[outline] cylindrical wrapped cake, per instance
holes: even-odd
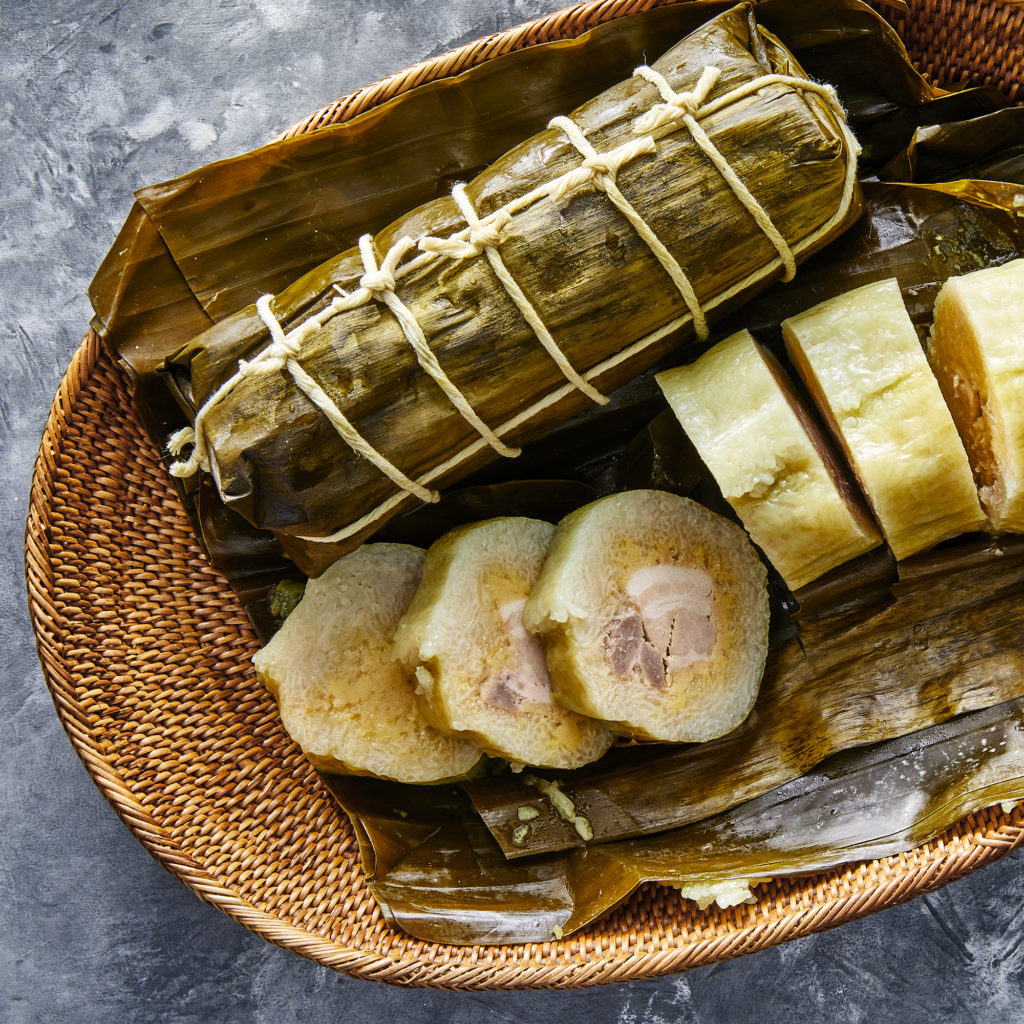
[[[304,570],[315,573],[402,510],[436,498],[437,489],[543,433],[653,364],[683,335],[706,336],[708,320],[773,280],[793,274],[796,263],[844,229],[857,215],[856,146],[832,89],[808,81],[791,55],[742,5],[709,22],[656,61],[508,153],[468,184],[406,216],[272,296],[226,319],[185,346],[169,361],[191,406],[196,428],[175,438],[179,476],[209,470],[226,502],[257,526],[274,530]]]

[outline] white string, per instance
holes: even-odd
[[[426,488],[412,480],[364,439],[320,385],[310,376],[293,355],[285,361],[283,368],[288,371],[301,391],[315,404],[331,423],[346,443],[358,454],[365,458],[400,487],[425,502],[437,502],[440,497],[438,492]],[[276,341],[286,342],[287,338],[270,306],[271,296],[265,294],[257,303],[257,310]]]
[[[584,158],[581,165],[568,171],[561,176],[551,194],[551,198],[556,202],[562,199],[570,192],[582,186],[595,184],[607,192],[609,186],[617,192],[616,177],[621,167],[643,155],[653,155],[656,151],[655,140],[650,136],[628,142],[605,153],[600,153],[591,145],[577,125],[567,117],[557,116],[549,122],[548,127],[560,129]]]
[[[502,219],[492,217],[485,221],[479,217],[466,192],[464,184],[459,183],[453,189],[451,195],[469,226],[469,240],[424,238],[418,243],[422,249],[447,255],[455,259],[470,258],[484,254],[496,276],[544,348],[567,380],[597,404],[605,404],[610,400],[583,378],[570,363],[544,323],[535,307],[512,276],[496,247],[500,243],[502,231],[513,218],[507,212]]]
[[[468,237],[453,236],[449,238],[421,237],[417,244],[421,250],[457,260],[476,257],[496,247],[501,241],[504,230],[512,220],[512,214],[503,209],[485,218],[480,218],[470,204],[471,215],[467,215],[462,202],[469,204],[464,185],[460,183],[453,188],[452,197],[463,213],[468,225]]]
[[[660,73],[647,66],[639,66],[633,74],[656,86],[665,102],[651,108],[633,129],[638,133],[648,133],[679,120],[686,126],[697,145],[709,158],[744,207],[750,214],[779,254],[785,269],[783,280],[788,281],[794,277],[796,270],[795,258],[789,244],[765,211],[703,129],[695,115],[722,73],[715,67],[705,67],[696,87],[690,92],[677,93]]]
[[[607,154],[599,154],[589,142],[578,125],[567,117],[559,116],[550,121],[548,126],[560,129],[584,158],[582,165],[566,174],[551,198],[556,200],[580,185],[591,182],[605,192],[613,204],[623,214],[663,267],[682,297],[693,319],[695,332],[699,340],[704,341],[709,335],[707,322],[694,288],[680,265],[639,213],[618,189],[615,176],[622,165],[642,154],[655,152],[655,141],[650,136],[619,147]]]
[[[520,450],[507,447],[479,418],[439,365],[414,317],[394,292],[394,270],[414,243],[408,236],[396,241],[378,268],[369,234],[358,242],[365,269],[356,291],[339,295],[322,311],[286,334],[270,307],[273,296],[265,295],[256,302],[257,311],[273,339],[253,360],[239,360],[238,370],[211,395],[197,413],[194,426],[177,431],[168,441],[168,450],[177,457],[188,443],[194,446],[189,459],[171,464],[170,473],[177,477],[187,477],[201,469],[210,470],[206,421],[211,412],[238,383],[251,376],[286,369],[306,396],[321,410],[352,449],[366,458],[404,490],[427,502],[439,501],[439,494],[414,481],[396,467],[360,435],[329,396],[303,369],[296,359],[306,338],[338,311],[353,308],[373,298],[380,298],[396,316],[422,367],[442,388],[458,410],[501,455],[516,456]]]
[[[366,273],[360,279],[360,287],[369,291],[374,298],[386,305],[398,321],[421,367],[439,386],[459,413],[499,455],[512,458],[520,454],[520,449],[507,446],[480,418],[462,393],[448,377],[430,348],[422,328],[409,308],[395,294],[395,268],[403,256],[415,244],[411,238],[404,237],[390,249],[378,269],[370,235],[363,235],[358,242]]]

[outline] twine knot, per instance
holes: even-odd
[[[396,284],[394,274],[384,268],[365,272],[359,280],[359,286],[367,291],[374,297],[394,290]]]
[[[240,359],[238,363],[239,373],[244,377],[252,376],[258,373],[271,373],[285,368],[291,356],[282,352],[274,351],[273,346],[269,347],[252,360]]]
[[[596,154],[586,157],[582,162],[582,167],[590,171],[593,176],[614,176],[618,169],[617,163],[609,159],[609,154]]]
[[[709,66],[705,67],[699,80],[692,90],[679,93],[675,92],[665,78],[659,73],[645,66],[641,66],[633,73],[657,87],[664,102],[655,105],[639,120],[633,130],[638,134],[645,134],[656,130],[666,124],[694,117],[706,100],[710,92],[719,79],[721,72],[717,67]]]
[[[466,237],[435,238],[430,236],[422,237],[417,244],[421,250],[456,259],[476,258],[486,250],[497,248],[501,241],[504,229],[513,219],[510,211],[502,209],[485,219],[479,217],[467,195],[463,184],[459,183],[453,188],[451,196],[467,222],[468,231],[458,233]]]
[[[301,332],[292,332],[278,339],[265,348],[258,358],[273,363],[275,369],[282,367],[288,360],[297,356],[301,350],[303,338]]]
[[[580,165],[568,171],[554,183],[550,194],[555,201],[559,201],[570,192],[583,185],[595,183],[606,192],[615,189],[615,181],[620,168],[643,155],[653,154],[656,150],[654,139],[647,137],[627,142],[608,152],[599,153],[587,139],[577,124],[566,117],[558,116],[549,123],[549,127],[556,128],[565,134],[573,146],[583,158]]]
[[[403,236],[390,247],[379,267],[373,247],[372,235],[366,234],[360,237],[358,245],[363,265],[364,272],[359,281],[359,288],[372,298],[384,301],[389,304],[388,295],[394,293],[396,281],[395,274],[397,267],[408,251],[416,245],[409,236]]]
[[[191,427],[185,427],[172,434],[167,443],[167,450],[176,460],[169,468],[171,475],[179,479],[183,479],[191,476],[203,468],[202,455],[195,430]],[[192,446],[192,452],[186,460],[179,459],[182,453],[187,446]]]
[[[481,221],[471,227],[468,238],[470,245],[479,253],[486,248],[496,247],[501,242],[502,230],[494,223],[489,224]]]

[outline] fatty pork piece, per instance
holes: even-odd
[[[425,552],[407,545],[375,544],[363,546],[335,563],[322,576],[308,583],[305,595],[270,642],[253,657],[258,678],[276,698],[285,729],[318,769],[345,774],[369,775],[409,783],[435,783],[465,777],[484,757],[472,742],[442,734],[427,722],[417,701],[412,682],[391,657],[394,632],[419,583]]]
[[[597,722],[564,708],[553,698],[541,646],[523,627],[523,607],[539,573],[554,527],[536,519],[505,517],[461,527],[437,541],[427,553],[422,582],[396,634],[394,656],[415,677],[425,712],[438,728],[466,737],[488,752],[517,764],[556,768],[574,768],[598,759],[612,743],[613,735]]]
[[[703,742],[731,731],[747,716],[755,700],[766,658],[769,616],[765,569],[742,529],[685,498],[658,491],[635,491],[609,496],[571,514],[560,523],[542,571],[524,610],[525,627],[541,637],[555,697],[563,704],[607,723],[612,730],[630,737],[671,742]]]

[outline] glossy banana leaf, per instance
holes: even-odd
[[[625,384],[694,332],[686,303],[649,244],[599,188],[521,203],[502,240],[500,266],[480,248],[453,259],[422,254],[399,267],[401,305],[384,312],[364,288],[366,252],[349,248],[292,283],[273,298],[274,316],[287,332],[317,317],[298,358],[304,371],[334,398],[361,438],[388,462],[368,459],[311,403],[299,381],[279,371],[237,377],[228,392],[219,391],[238,365],[270,345],[267,325],[253,305],[222,321],[172,354],[168,366],[197,407],[220,395],[205,411],[202,446],[225,502],[254,524],[273,530],[300,567],[315,574],[421,499],[396,484],[391,462],[413,479],[443,489],[500,457],[480,419],[514,447],[542,436],[592,401],[562,373],[496,275],[509,273],[549,328],[567,362],[605,393]],[[738,168],[800,263],[851,223],[859,213],[859,194],[851,186],[858,151],[833,100],[791,85],[744,91],[767,75],[803,75],[791,56],[743,4],[718,15],[674,45],[652,65],[679,89],[692,88],[710,64],[721,74],[708,101],[727,100],[706,123],[719,150]],[[738,304],[784,273],[776,248],[739,204],[724,175],[708,172],[708,157],[689,132],[663,127],[645,158],[631,159],[616,173],[619,185],[663,246],[682,261],[708,318]],[[466,184],[466,195],[485,218],[580,167],[581,156],[558,127],[548,127],[502,156]],[[601,154],[637,146],[637,116],[659,99],[655,87],[630,75],[571,112],[573,124]],[[369,238],[377,259],[425,234],[444,239],[466,223],[453,197],[444,196],[404,214]],[[430,356],[451,378],[448,394],[426,371],[430,365],[413,351],[398,316],[404,309],[430,344]],[[338,310],[339,290],[356,303]],[[338,533],[333,541],[305,541]]]
[[[442,194],[545,126],[553,115],[566,112],[628,75],[639,62],[653,60],[695,27],[732,5],[726,0],[687,0],[596,27],[574,40],[541,45],[499,57],[457,77],[430,84],[392,100],[348,122],[275,143],[138,192],[138,202],[177,260],[182,279],[214,321],[238,311],[266,292],[276,292],[328,258],[350,247],[360,234],[383,227],[405,211]],[[812,76],[833,83],[839,90],[862,144],[885,158],[904,146],[917,125],[960,119],[1007,106],[1006,100],[990,89],[967,90],[940,101],[955,104],[956,114],[928,112],[937,94],[913,68],[898,38],[879,16],[857,0],[765,0],[757,6],[759,20],[778,35]],[[101,325],[115,337],[125,312],[117,302],[116,270],[125,260],[125,239],[120,239],[90,291]],[[379,169],[384,158],[393,171],[382,190]]]
[[[890,160],[878,174],[884,180],[933,183],[958,179],[986,179],[1020,183],[1024,170],[1024,107],[1011,107],[967,120],[940,119],[915,131],[910,143]]]
[[[1015,699],[906,736],[834,757],[799,779],[715,817],[661,834],[508,861],[458,789],[414,789],[360,778],[327,777],[328,784],[355,824],[367,881],[388,920],[421,940],[460,944],[490,944],[541,941],[572,933],[606,912],[646,881],[679,885],[773,878],[816,872],[847,863],[896,854],[927,842],[965,815],[998,802],[1024,798],[1024,699]],[[525,803],[539,808],[536,791]]]
[[[935,294],[948,277],[1013,259],[1024,251],[1024,218],[1018,216],[1017,197],[1024,189],[999,182],[956,182],[932,185],[868,182],[864,184],[865,214],[853,228],[807,263],[793,282],[773,287],[720,325],[721,335],[745,327],[784,359],[778,324],[783,320],[845,290],[889,277],[897,278],[911,317],[923,338],[930,325]]]
[[[777,285],[721,325],[719,335],[747,326],[785,362],[778,330],[779,321],[842,291],[886,276],[897,276],[913,320],[925,336],[936,291],[948,276],[1016,258],[1024,249],[1023,188],[1004,182],[961,181],[947,184],[917,185],[870,182],[864,184],[865,215],[853,228],[807,263],[791,285]],[[618,392],[611,406],[581,416],[525,450],[513,466],[497,463],[466,481],[467,487],[507,483],[511,469],[525,479],[573,479],[602,492],[648,486],[689,494],[725,514],[730,514],[671,416],[656,415],[662,404],[648,375]],[[224,507],[211,487],[200,491],[199,516],[207,547],[240,594],[263,636],[275,626],[264,614],[265,596],[259,593],[259,578],[271,582],[300,575],[268,532],[255,530],[238,514]],[[807,616],[826,612],[852,599],[863,603],[879,599],[899,575],[885,548],[838,569],[793,597],[777,579],[774,586],[792,611]],[[423,508],[395,521],[387,536],[400,536],[405,519],[422,524],[418,529],[419,543],[428,543],[465,519],[445,500],[438,509]],[[899,571],[917,573],[921,565],[940,565],[947,552],[953,565],[962,558],[959,545],[947,545],[903,564]],[[1024,160],[1001,165],[1024,176]]]

